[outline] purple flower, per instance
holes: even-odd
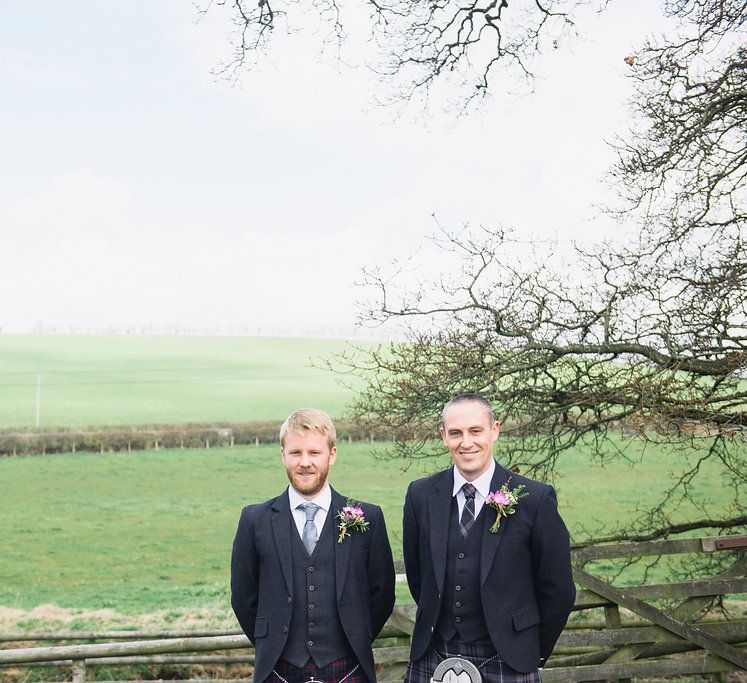
[[[508,493],[499,490],[495,492],[489,494],[485,502],[485,504],[505,505],[509,505],[513,502],[510,497]]]
[[[365,520],[365,516],[360,504],[355,501],[348,500],[346,505],[340,510],[336,517],[340,520],[338,527],[339,530],[338,543],[342,543],[345,538],[349,536],[352,530],[363,532],[368,531],[369,523]]]
[[[361,520],[365,519],[363,511],[360,507],[356,506],[346,506],[342,508],[343,514],[354,519],[359,519]]]

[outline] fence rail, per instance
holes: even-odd
[[[747,535],[587,546],[573,549],[574,578],[579,587],[574,611],[578,613],[562,634],[542,676],[544,683],[575,681],[626,680],[630,678],[704,674],[747,669],[747,617],[729,618],[724,612],[703,618],[702,611],[716,598],[747,593]],[[0,666],[37,666],[72,667],[74,683],[85,682],[87,668],[100,665],[171,664],[252,664],[254,655],[249,642],[238,629],[205,629],[197,631],[169,630],[145,632],[122,631],[82,632],[74,631],[0,634],[0,642],[15,643],[31,640],[94,640],[125,641],[0,649]],[[736,561],[723,573],[689,581],[637,586],[615,586],[592,573],[587,565],[601,559],[642,557],[682,553],[714,553],[737,553]],[[415,605],[398,605],[373,648],[381,682],[401,681],[406,666],[415,615]],[[664,599],[677,604],[665,610],[649,602]],[[604,619],[593,616],[601,610]]]

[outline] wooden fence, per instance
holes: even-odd
[[[608,680],[713,674],[747,668],[747,536],[726,536],[577,547],[573,549],[574,576],[579,589],[573,614],[542,674],[543,683]],[[205,630],[201,631],[22,633],[0,635],[0,642],[11,643],[13,647],[0,649],[0,667],[39,666],[71,667],[73,683],[84,683],[88,667],[146,664],[252,664],[254,656],[247,639],[237,630]],[[632,586],[616,586],[594,574],[594,562],[687,554],[701,557],[711,553],[736,555],[725,571],[694,580]],[[398,605],[373,649],[381,683],[403,680],[415,615],[415,605]],[[19,641],[70,640],[103,640],[120,642],[91,643],[42,647],[18,647]],[[745,600],[738,614],[708,608],[725,596],[741,595]],[[245,650],[240,654],[230,654],[235,650]]]

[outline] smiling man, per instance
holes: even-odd
[[[231,570],[232,607],[243,630],[255,648],[254,682],[301,683],[313,679],[327,683],[376,683],[371,644],[392,612],[394,601],[394,571],[391,551],[381,508],[372,504],[348,501],[328,484],[328,474],[337,457],[335,428],[328,415],[318,409],[302,409],[290,414],[280,429],[281,458],[291,485],[281,495],[265,502],[243,508],[233,546]]]
[[[568,532],[558,513],[554,488],[512,473],[494,461],[492,448],[501,431],[489,401],[477,394],[460,394],[451,399],[443,409],[440,436],[451,454],[454,466],[433,476],[413,482],[408,489],[404,507],[403,546],[408,585],[418,607],[405,683],[429,683],[438,664],[449,657],[461,657],[475,664],[486,683],[540,683],[539,670],[550,655],[574,604],[575,590],[572,578]]]

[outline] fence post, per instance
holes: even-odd
[[[72,667],[72,683],[85,683],[86,679],[86,667],[85,660],[73,660]]]
[[[608,605],[604,607],[604,611],[606,627],[609,629],[622,628],[619,606],[615,604],[612,605]],[[612,679],[618,683],[631,683],[631,678],[622,678],[620,679]]]

